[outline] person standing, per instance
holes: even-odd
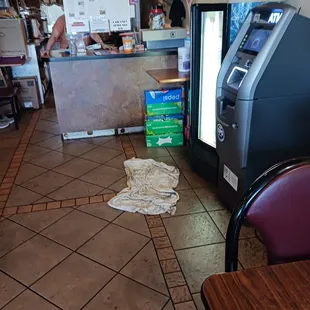
[[[57,20],[54,26],[53,25],[53,30],[50,38],[48,42],[45,50],[43,54],[43,56],[50,56],[50,52],[53,47],[57,41],[59,41],[61,50],[62,49],[66,49],[69,45],[68,41],[66,37],[66,24],[65,15],[61,15]],[[84,40],[85,46],[91,45],[92,41],[92,40],[99,44],[100,44],[103,49],[109,49],[109,50],[113,49],[112,47],[105,44],[102,40],[98,33],[87,33],[85,34],[84,35]]]

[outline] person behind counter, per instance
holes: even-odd
[[[43,56],[50,56],[50,52],[52,48],[58,40],[60,43],[60,47],[61,49],[68,48],[68,41],[66,37],[66,24],[65,15],[61,15],[57,20],[53,28],[53,30],[50,38],[48,42],[45,50],[43,54]],[[93,40],[101,45],[103,49],[109,49],[109,50],[113,49],[112,47],[105,44],[100,37],[98,33],[90,33],[85,35],[84,38],[84,42],[86,46],[90,45],[92,40]]]

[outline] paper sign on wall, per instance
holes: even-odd
[[[109,20],[103,17],[97,16],[95,17],[91,16],[90,19],[90,32],[93,33],[103,33],[110,32],[110,29]]]
[[[87,33],[90,32],[89,24],[89,20],[84,18],[82,19],[73,18],[69,18],[68,22],[67,23],[68,33],[72,33],[85,32]]]
[[[131,28],[130,21],[126,20],[111,20],[111,27],[110,25],[111,31],[120,31],[131,30]]]
[[[68,33],[77,32],[101,32],[118,31],[131,30],[131,25],[130,16],[131,12],[129,2],[129,0],[73,0],[64,0],[64,6]]]

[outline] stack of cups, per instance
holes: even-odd
[[[179,47],[178,50],[178,71],[181,72],[189,72],[190,70],[190,48],[186,47]]]

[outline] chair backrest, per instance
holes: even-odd
[[[234,210],[229,226],[227,234],[226,253],[226,271],[232,271],[237,270],[238,250],[237,239],[238,241],[241,226],[245,220],[253,227],[257,229],[261,236],[267,248],[268,264],[274,264],[283,263],[310,258],[310,159],[296,159],[279,164],[270,169],[255,182],[247,194],[242,204]]]

